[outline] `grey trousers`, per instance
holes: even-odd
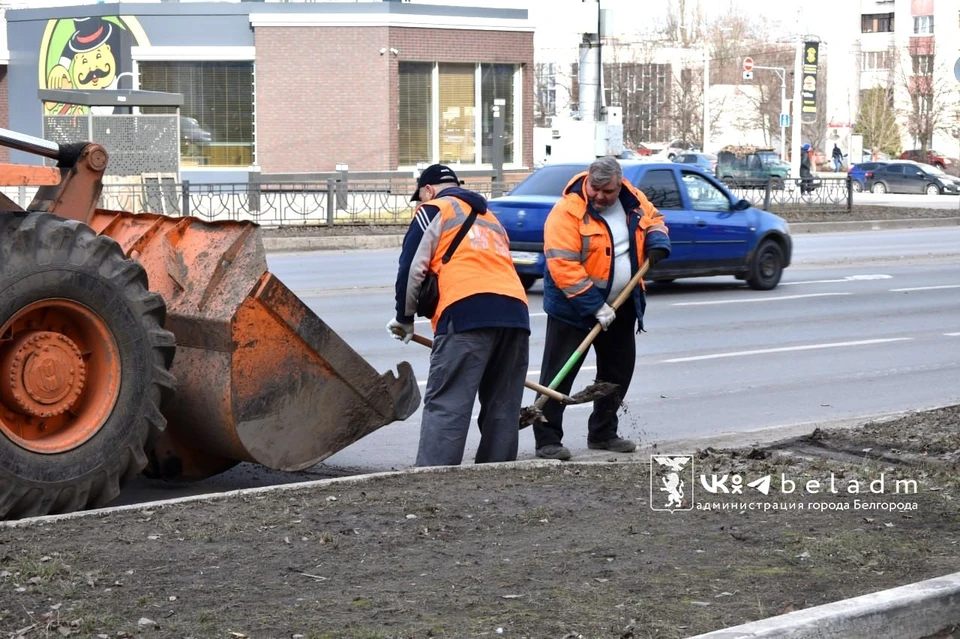
[[[478,395],[480,403],[479,424],[481,439],[475,459],[476,463],[513,461],[517,458],[519,432],[518,423],[529,356],[529,332],[515,328],[485,328],[436,336],[431,354],[429,374],[424,397],[421,430],[416,465],[423,466],[458,465],[462,462],[474,403]]]

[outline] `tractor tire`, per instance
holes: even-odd
[[[138,262],[126,258],[116,240],[98,235],[84,224],[45,213],[0,213],[0,472],[0,518],[9,519],[69,512],[105,506],[119,494],[121,486],[140,472],[146,464],[145,446],[166,427],[160,403],[175,384],[169,370],[175,350],[174,336],[163,328],[166,308],[162,297],[149,291],[146,272]]]

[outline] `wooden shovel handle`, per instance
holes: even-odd
[[[525,379],[524,386],[560,403],[567,404],[574,402],[569,396],[531,381]],[[432,349],[433,341],[428,338],[415,333],[412,337],[412,341]]]

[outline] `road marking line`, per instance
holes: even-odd
[[[832,292],[828,293],[806,294],[799,295],[738,299],[720,300],[696,302],[683,302],[671,304],[674,306],[687,306],[710,305],[761,302],[802,299],[815,297],[838,296],[847,296],[853,294],[849,292]]]
[[[945,336],[957,337],[960,336],[960,332],[956,332],[952,333],[944,333]]]
[[[527,377],[534,377],[539,376],[540,372],[539,370],[532,370],[527,372]],[[582,366],[580,370],[583,371],[596,370],[596,366]],[[417,381],[418,386],[426,386],[426,381]]]
[[[864,275],[853,275],[838,279],[813,280],[793,282],[780,282],[781,286],[829,283],[844,283],[854,281],[868,281],[875,280],[892,279],[893,276],[882,274],[866,274]]]
[[[687,357],[662,360],[661,363],[676,363],[755,355],[823,349],[853,346],[871,345],[902,341],[909,341],[913,339],[908,336],[903,338],[893,338],[818,344],[800,346],[742,351],[738,351],[708,355]]]
[[[890,289],[890,292],[908,292],[915,291],[936,290],[951,289],[960,288],[960,284],[955,285],[944,285],[934,286],[920,287],[902,288]]]

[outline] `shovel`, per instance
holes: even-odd
[[[579,404],[589,402],[613,393],[618,389],[618,385],[606,382],[602,382],[592,385],[572,396],[569,396],[531,381],[525,379],[524,386],[539,393],[544,397],[557,401],[565,405]],[[543,421],[541,407],[530,406],[521,409],[519,428],[523,429],[537,421]],[[421,335],[414,334],[411,339],[415,342],[429,348],[433,347],[433,341]],[[394,330],[396,334],[402,336],[401,332]]]
[[[598,322],[557,374],[548,387],[551,391],[556,389],[569,373],[572,368],[578,363],[602,329],[602,325]],[[611,307],[616,310],[626,301],[650,267],[649,260],[644,260],[639,270],[625,286],[612,303]],[[551,397],[543,393],[536,401],[532,410],[542,413],[542,408]],[[616,388],[616,385],[602,382],[596,384],[607,384]],[[532,409],[525,408],[524,411]]]

